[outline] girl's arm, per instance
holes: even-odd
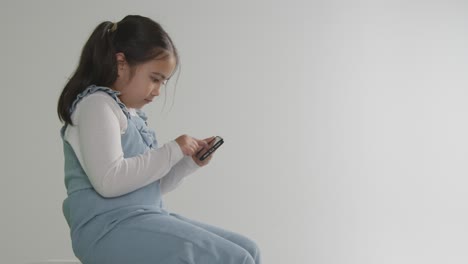
[[[180,161],[184,156],[180,147],[174,140],[156,149],[152,149],[141,155],[129,158],[124,158],[121,142],[122,125],[127,123],[122,122],[122,116],[125,117],[116,102],[109,95],[102,93],[96,93],[86,97],[78,104],[73,117],[73,121],[76,126],[71,131],[70,137],[73,138],[73,132],[77,133],[75,144],[71,144],[77,154],[79,160],[91,183],[97,192],[104,197],[116,197],[133,191],[164,177],[176,163]]]
[[[191,156],[186,156],[174,166],[172,168],[166,176],[161,179],[160,184],[161,192],[163,195],[173,190],[179,186],[182,182],[185,177],[195,172],[200,166],[196,164]]]

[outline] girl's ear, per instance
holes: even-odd
[[[121,77],[126,75],[128,65],[124,54],[121,52],[117,53],[116,52],[117,67],[118,73],[118,77]]]

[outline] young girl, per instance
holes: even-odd
[[[148,18],[140,16],[127,16],[120,23],[104,22],[98,25],[83,48],[78,68],[61,93],[58,104],[58,116],[65,123],[61,130],[64,148],[65,164],[65,182],[68,196],[63,203],[63,212],[69,226],[74,254],[85,264],[174,264],[178,263],[217,264],[247,264],[260,263],[259,250],[255,243],[244,236],[186,218],[168,211],[163,207],[162,195],[176,188],[184,178],[209,162],[211,157],[200,162],[196,154],[200,150],[208,148],[211,138],[200,140],[184,134],[159,147],[154,133],[146,124],[147,117],[140,109],[150,103],[160,92],[179,64],[179,58],[172,40],[160,25]]]

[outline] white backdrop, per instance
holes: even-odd
[[[467,118],[468,27],[467,2],[446,0],[314,1],[206,1],[2,1],[0,5],[1,51],[1,168],[0,263],[24,263],[32,260],[73,258],[67,226],[61,212],[61,204],[65,196],[62,149],[56,107],[57,98],[68,77],[76,67],[82,46],[95,26],[103,20],[118,21],[128,14],[149,16],[163,25],[172,37],[181,54],[182,69],[176,89],[173,81],[157,102],[145,108],[162,144],[184,133],[200,138],[216,135],[224,136],[226,142],[209,165],[187,179],[181,187],[166,197],[168,208],[183,215],[244,234],[257,242],[262,250],[265,264],[299,263],[342,264],[468,263],[467,163],[468,131]]]

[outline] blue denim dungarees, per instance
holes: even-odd
[[[99,195],[92,186],[70,144],[64,138],[66,125],[61,128],[65,161],[65,182],[68,197],[63,201],[63,213],[70,228],[73,250],[75,254],[83,264],[165,264],[188,263],[208,264],[215,263],[229,264],[240,263],[259,264],[259,254],[256,245],[247,238],[235,233],[227,231],[171,213],[164,209],[159,180],[127,194],[118,197],[106,198]],[[127,131],[120,137],[125,159],[142,154],[158,145],[154,131],[148,128],[146,124],[147,117],[141,110],[137,110],[138,116],[132,116],[118,97],[119,93],[109,88],[92,85],[78,95],[69,112],[73,112],[80,100],[86,96],[96,92],[105,92],[116,101],[127,118]]]

